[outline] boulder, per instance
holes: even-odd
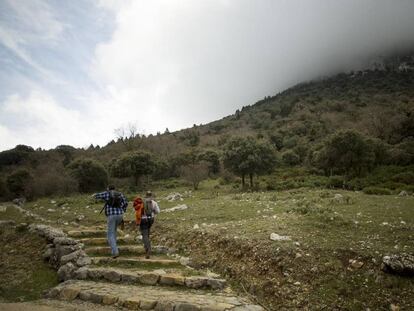
[[[270,238],[271,240],[276,241],[287,241],[292,239],[288,236],[283,236],[276,233],[271,233]]]
[[[382,260],[382,269],[384,272],[402,275],[405,276],[414,276],[414,255],[410,254],[403,253],[401,254],[392,255],[388,256],[384,256]]]
[[[60,267],[57,273],[58,275],[58,279],[61,281],[65,281],[73,278],[74,274],[74,273],[76,269],[75,265],[70,262]]]
[[[168,209],[164,209],[163,212],[172,212],[176,211],[185,210],[189,208],[186,204],[180,204],[182,205],[178,205],[174,207]]]

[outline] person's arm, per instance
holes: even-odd
[[[154,214],[158,214],[160,213],[160,209],[158,204],[157,202],[153,200],[152,203],[153,201],[152,207]]]
[[[109,192],[107,191],[103,192],[94,194],[94,197],[95,199],[99,199],[107,201],[109,200]]]

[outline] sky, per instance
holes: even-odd
[[[234,113],[238,109],[301,82],[339,72],[363,68],[371,58],[414,47],[414,0],[149,0],[75,0],[71,1],[51,0],[0,0],[0,151],[22,144],[48,149],[61,145],[87,147],[91,144],[104,146],[121,132],[116,129],[136,127],[138,133],[145,134],[176,130],[210,122]]]

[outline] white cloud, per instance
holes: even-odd
[[[42,90],[33,90],[25,97],[15,94],[8,97],[0,107],[0,140],[2,149],[11,148],[18,144],[26,144],[35,147],[53,148],[61,144],[86,144],[88,140],[82,133],[84,127],[79,112],[64,108],[58,105],[52,97]]]

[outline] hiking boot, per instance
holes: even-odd
[[[112,259],[115,259],[119,257],[119,254],[115,255],[112,255]]]
[[[147,259],[149,259],[151,254],[151,252],[149,251],[147,251],[145,257]]]

